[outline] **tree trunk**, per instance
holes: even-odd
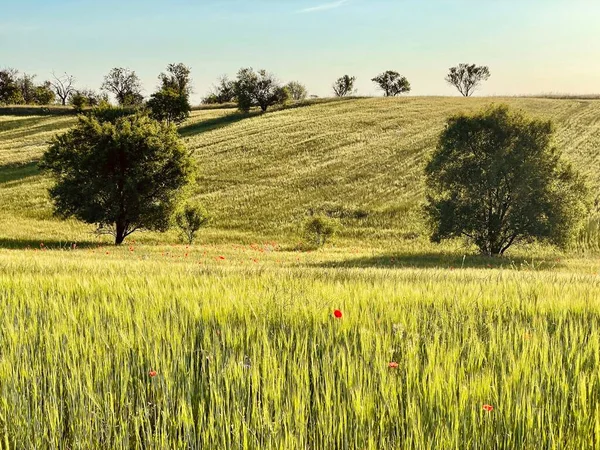
[[[126,228],[126,226],[124,222],[117,222],[116,225],[115,241],[115,245],[121,245],[123,242],[125,238]]]

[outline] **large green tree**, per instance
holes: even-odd
[[[79,117],[77,125],[67,133],[54,137],[40,164],[41,168],[51,173],[56,183],[49,191],[57,214],[63,217],[74,217],[85,222],[97,225],[99,230],[113,235],[118,246],[127,236],[139,229],[163,231],[169,228],[172,216],[178,205],[183,189],[192,179],[194,170],[193,161],[173,126],[167,126],[140,114],[119,117],[113,120],[100,121],[94,115]]]
[[[587,190],[581,178],[561,157],[552,140],[553,128],[550,122],[528,118],[520,113],[513,113],[505,106],[497,106],[473,115],[459,115],[451,117],[425,170],[427,186],[427,211],[433,227],[432,240],[438,242],[445,238],[467,237],[486,255],[501,255],[513,244],[537,239],[561,246],[568,242],[576,226],[584,216],[587,206]]]

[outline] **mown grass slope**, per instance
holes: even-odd
[[[507,103],[534,116],[553,120],[557,128],[556,143],[579,170],[586,174],[596,190],[600,182],[600,102],[592,100],[580,100],[460,98],[407,98],[399,99],[370,98],[327,102],[259,114],[241,115],[232,110],[218,109],[195,111],[180,133],[200,162],[201,174],[196,192],[212,214],[212,234],[294,239],[299,224],[310,211],[323,211],[343,219],[343,236],[373,241],[425,237],[419,207],[423,199],[423,169],[447,118],[452,114],[477,110],[493,103]],[[23,238],[38,232],[41,239],[79,239],[91,229],[74,223],[58,223],[52,218],[51,207],[46,195],[48,181],[38,174],[34,164],[44,150],[46,142],[54,133],[66,130],[74,121],[74,117],[0,117],[0,197],[3,207],[0,217],[1,233],[6,238]],[[174,236],[160,238],[172,240]]]

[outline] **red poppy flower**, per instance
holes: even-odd
[[[153,377],[157,376],[157,372],[153,370],[149,371],[149,376],[152,377]]]
[[[219,256],[220,261],[221,260],[225,260],[225,257],[223,256]]]
[[[482,409],[488,412],[491,412],[494,408],[493,406],[488,404],[484,404],[482,408],[484,408]]]
[[[342,318],[342,312],[340,310],[336,309],[335,311],[334,309],[334,316],[339,319],[340,318]]]
[[[399,366],[400,365],[396,362],[390,362],[388,365],[389,368],[394,369],[398,368]]]

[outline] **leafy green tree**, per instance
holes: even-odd
[[[491,75],[488,66],[477,66],[474,64],[468,64],[462,63],[457,66],[450,68],[446,80],[449,84],[457,88],[457,89],[463,96],[468,97],[472,95],[481,84],[483,81],[487,81]]]
[[[178,64],[170,64],[167,68],[167,73],[160,73],[159,78],[161,85],[159,91],[153,94],[148,102],[152,117],[157,120],[164,121],[168,124],[178,124],[184,121],[188,117],[191,110],[189,99],[191,91],[191,82],[190,77],[191,69],[180,63]]]
[[[273,75],[263,70],[256,72],[251,68],[244,68],[239,71],[235,85],[235,96],[237,99],[239,110],[247,112],[252,108],[258,106],[264,112],[272,105],[285,103],[289,98],[289,92],[283,87],[279,83]]]
[[[151,112],[151,117],[159,121],[163,121],[169,124],[178,124],[182,122],[188,117],[191,110],[191,106],[186,95],[180,93],[176,90],[172,88],[164,88],[153,94],[148,102],[148,106]]]
[[[173,126],[166,126],[139,113],[100,122],[96,116],[79,116],[77,125],[67,133],[54,137],[39,166],[44,170],[50,172],[56,182],[49,192],[57,214],[62,217],[74,217],[87,223],[97,224],[99,232],[112,234],[118,246],[127,236],[140,229],[163,231],[168,229],[184,188],[193,178],[193,161]]]
[[[354,85],[357,78],[353,76],[345,75],[336,80],[332,87],[334,92],[335,96],[340,97],[344,97],[352,95],[356,92]]]
[[[103,102],[108,103],[108,94],[99,94],[91,89],[75,90],[69,98],[69,103],[73,106],[76,111],[81,112],[87,107],[91,107],[92,108],[97,107]]]
[[[23,73],[17,80],[23,103],[28,105],[35,104],[35,98],[36,86],[34,80],[36,76]]]
[[[141,93],[142,88],[140,80],[134,72],[126,68],[113,68],[105,77],[101,89],[106,92],[113,94],[120,106],[140,106],[143,102],[143,96]]]
[[[410,84],[407,78],[394,71],[386,71],[371,80],[376,83],[383,92],[386,97],[397,96],[401,94],[410,92],[411,88]]]
[[[182,239],[191,245],[194,241],[197,233],[202,227],[206,226],[209,221],[209,217],[205,208],[198,203],[193,203],[189,202],[179,211],[175,214],[175,222],[180,232]]]
[[[22,95],[17,81],[18,71],[15,69],[6,69],[0,70],[0,104],[19,104],[23,103]]]
[[[308,92],[304,85],[297,81],[292,81],[285,86],[288,91],[290,95],[292,100],[296,101],[300,101],[306,99]]]
[[[550,122],[531,119],[519,113],[511,113],[506,106],[493,107],[474,115],[458,115],[450,118],[434,153],[425,170],[427,187],[427,212],[433,228],[432,240],[436,242],[446,238],[467,237],[486,255],[501,255],[515,243],[531,241],[535,239],[563,246],[569,241],[587,209],[587,190],[583,181],[573,169],[561,159],[559,151],[552,144],[553,128]]]
[[[54,103],[55,99],[55,94],[49,81],[47,81],[42,84],[35,87],[34,92],[33,99],[35,104],[40,105],[48,105]]]
[[[165,90],[169,89],[173,90],[179,94],[185,96],[189,99],[192,92],[191,79],[191,68],[186,66],[182,63],[176,64],[169,64],[165,73],[162,73],[158,76],[161,83],[160,89]]]

